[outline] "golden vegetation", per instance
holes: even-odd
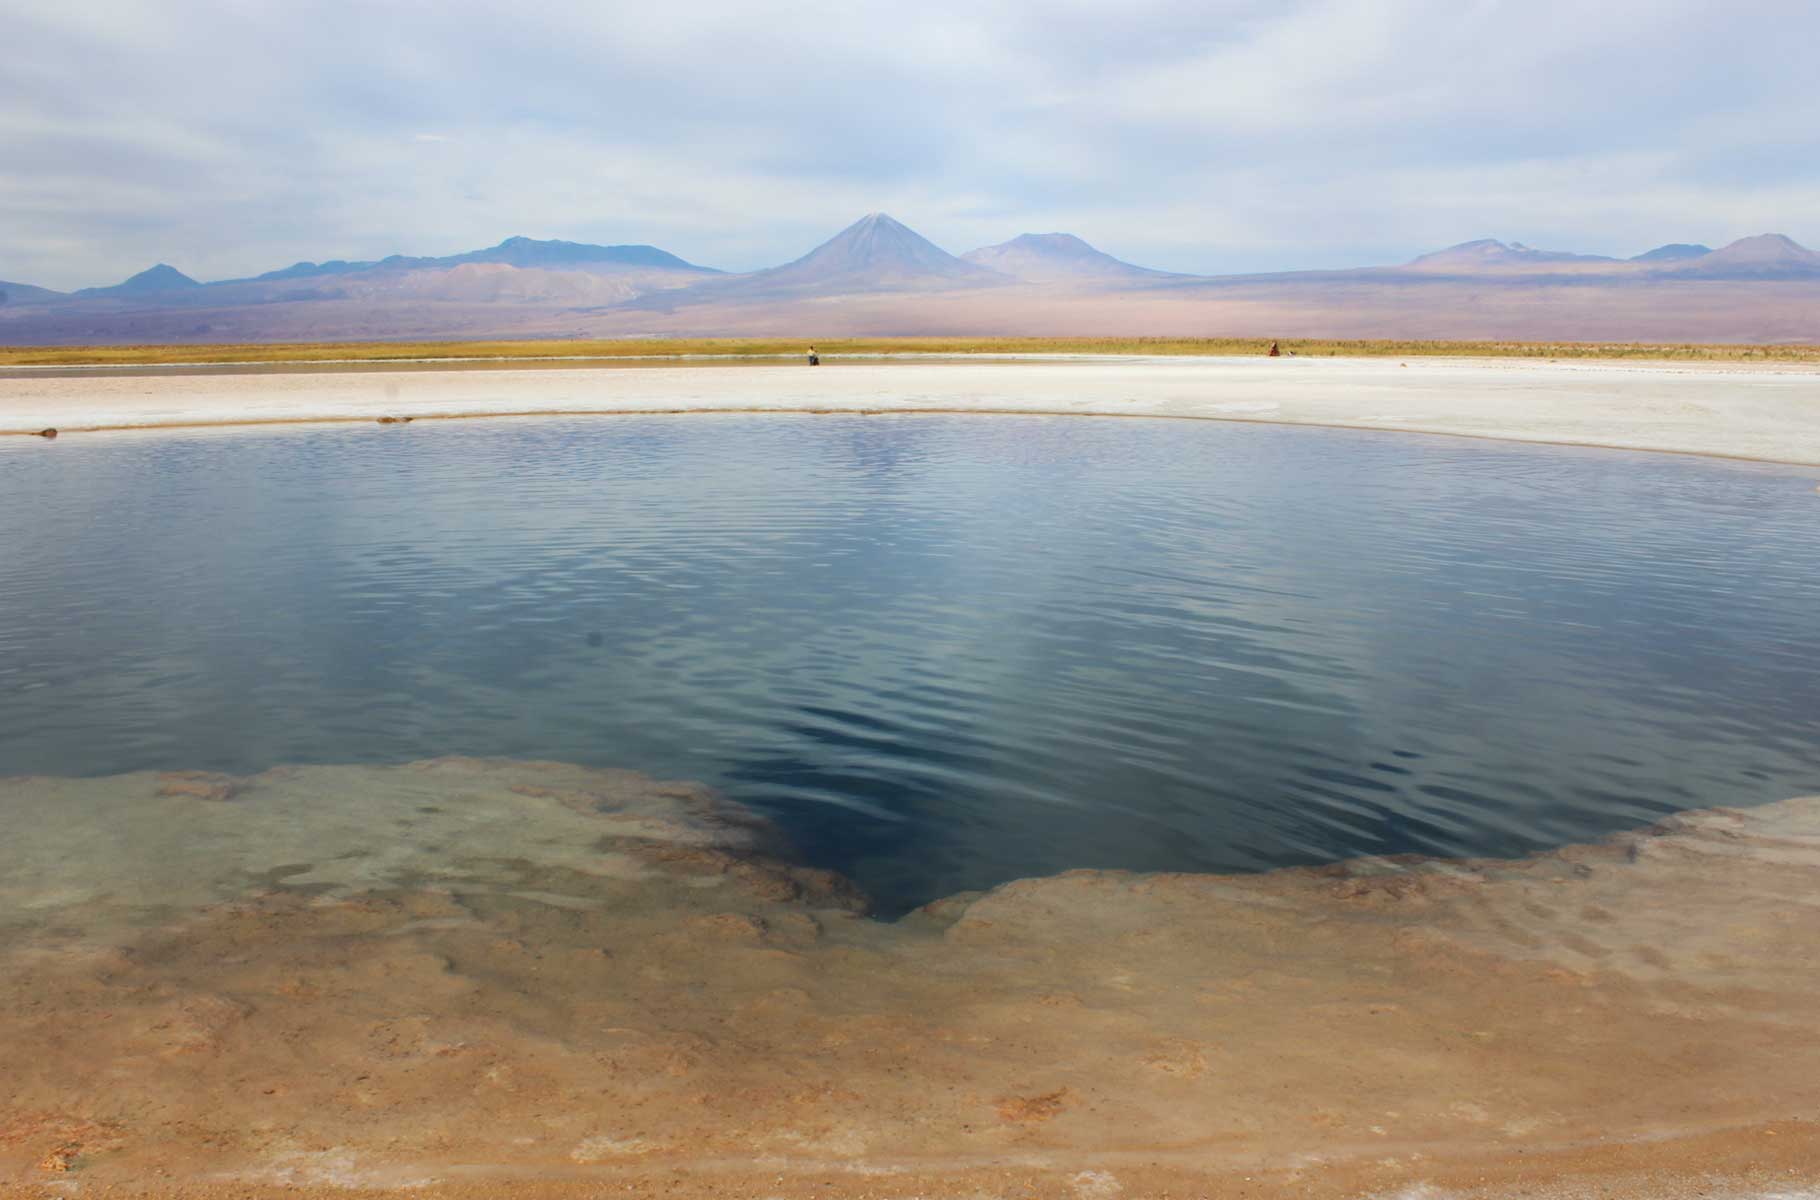
[[[1264,353],[1270,338],[902,338],[530,340],[492,341],[155,345],[66,347],[0,347],[0,366],[171,365],[214,363],[257,364],[453,360],[695,358],[711,359],[798,357],[812,340],[824,357],[907,354],[974,356],[1037,354],[1250,356]],[[1278,339],[1283,351],[1305,356],[1402,357],[1459,357],[1741,362],[1820,362],[1820,345],[1726,345],[1704,344]]]

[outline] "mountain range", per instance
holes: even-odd
[[[448,256],[302,262],[247,278],[200,282],[162,262],[117,284],[67,293],[0,280],[0,344],[330,340],[494,336],[863,335],[1208,335],[1734,341],[1820,341],[1820,255],[1777,233],[1745,238],[1720,248],[1674,242],[1628,259],[1539,249],[1489,238],[1450,246],[1394,267],[1199,277],[1133,265],[1066,233],[1030,233],[954,256],[886,214],[873,212],[795,261],[759,271],[728,274],[647,245],[601,245],[512,237],[492,247]]]
[[[1734,279],[1807,278],[1820,274],[1820,254],[1807,249],[1782,234],[1767,234],[1741,239],[1716,250],[1701,244],[1669,243],[1629,259],[1533,249],[1520,243],[1505,243],[1490,239],[1468,242],[1419,257],[1408,264],[1408,269],[1469,274],[1486,272],[1544,274],[1564,272],[1620,276],[1626,274]]]

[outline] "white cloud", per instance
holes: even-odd
[[[742,269],[789,259],[865,210],[887,209],[955,251],[1034,228],[1068,229],[1138,261],[1184,270],[1292,268],[1396,260],[1465,236],[1503,236],[1591,251],[1632,252],[1657,239],[1722,240],[1771,227],[1820,244],[1820,99],[1802,50],[1820,38],[1820,11],[1805,0],[1615,0],[1590,8],[1573,0],[1254,0],[740,4],[389,2],[274,6],[219,0],[100,1],[55,7],[0,0],[15,51],[0,82],[0,277],[66,287],[113,281],[160,258],[205,278],[247,274],[299,259],[468,250],[512,233],[655,244],[708,264]]]

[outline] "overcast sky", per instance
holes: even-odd
[[[1208,273],[1377,264],[1480,236],[1625,256],[1667,241],[1721,242],[1771,230],[1820,247],[1820,5],[1811,0],[1168,0],[872,3],[595,2],[96,0],[0,0],[8,44],[0,80],[0,278],[64,288],[113,282],[160,259],[205,280],[257,272],[304,259],[452,253],[517,235],[652,244],[709,265],[742,270],[790,260],[867,211],[886,210],[955,253],[1030,231],[1068,230],[1141,265]]]

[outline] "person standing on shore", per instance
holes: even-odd
[[[813,366],[819,366],[819,356],[816,351],[815,347],[812,345],[808,347],[807,356],[808,365]]]
[[[1267,356],[1272,357],[1280,357],[1280,351],[1278,343],[1274,340],[1269,347]]]

